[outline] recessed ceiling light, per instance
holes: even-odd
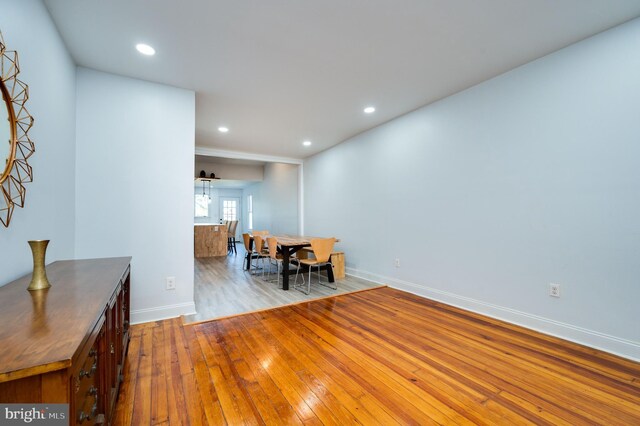
[[[218,127],[218,131],[224,133],[226,133],[230,130],[226,127],[222,126],[220,127]]]
[[[368,107],[364,108],[364,112],[368,114],[370,114],[376,111],[375,107],[371,106]]]
[[[155,55],[156,52],[154,48],[148,45],[143,43],[140,43],[136,45],[136,49],[142,54],[144,55],[151,56]]]
[[[310,146],[312,143],[313,142],[307,140],[303,142],[303,145],[306,146]]]

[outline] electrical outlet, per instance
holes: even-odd
[[[549,296],[559,298],[560,296],[560,284],[549,283]]]
[[[176,284],[175,277],[166,277],[166,290],[175,290],[176,288]]]
[[[400,267],[400,260],[401,259],[397,258],[395,260],[395,267],[398,268]]]

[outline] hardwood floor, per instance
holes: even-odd
[[[309,296],[292,288],[288,292],[279,288],[277,283],[270,283],[263,280],[261,274],[253,275],[243,269],[244,249],[238,246],[237,255],[231,255],[223,257],[195,258],[195,281],[194,296],[197,314],[184,316],[185,324],[198,322],[250,312],[278,307],[309,300],[373,288],[380,286],[372,282],[348,276],[337,281],[338,291],[317,284],[317,274],[313,273],[311,291]],[[275,264],[272,276],[275,280]],[[293,287],[293,277],[289,284]],[[326,281],[324,274],[322,279]]]
[[[116,418],[118,425],[329,424],[368,424],[615,425],[640,425],[640,364],[602,352],[388,288],[383,288],[185,327],[176,319],[134,326]]]

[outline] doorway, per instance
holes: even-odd
[[[243,229],[242,224],[242,220],[241,197],[225,197],[221,196],[219,200],[219,216],[222,220],[227,221],[238,221],[237,229]]]

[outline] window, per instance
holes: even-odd
[[[209,217],[209,201],[210,201],[208,196],[203,194],[195,194],[195,217]]]
[[[233,221],[238,220],[237,217],[237,201],[235,200],[224,200],[223,203],[223,220],[228,221]]]
[[[253,212],[252,195],[248,195],[247,199],[248,213],[248,229],[253,229]]]

